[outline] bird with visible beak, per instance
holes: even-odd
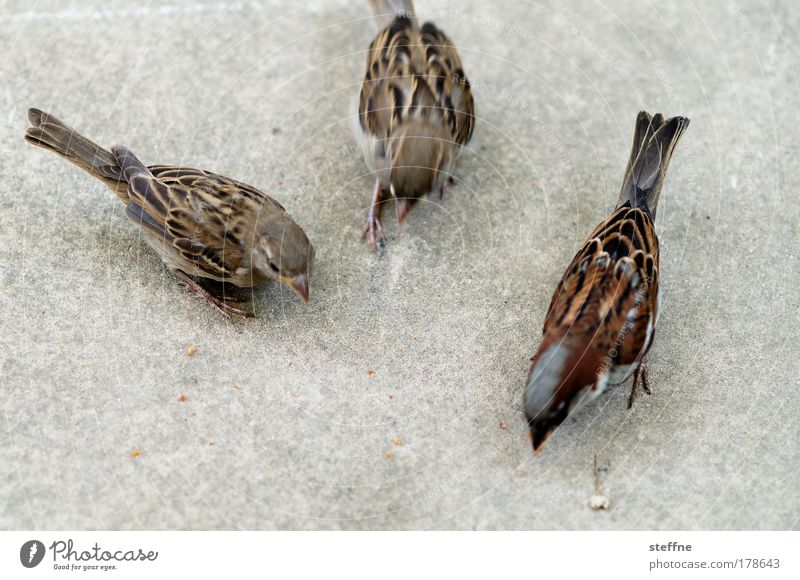
[[[524,405],[534,450],[540,450],[554,430],[570,415],[601,394],[607,386],[621,384],[632,377],[632,387],[628,407],[632,406],[639,385],[650,395],[649,381],[644,359],[652,343],[659,309],[659,244],[654,225],[658,201],[673,151],[690,120],[684,117],[665,118],[640,112],[636,122],[633,144],[616,208],[589,236],[565,272],[554,294],[544,323],[543,338],[533,359],[526,384]]]
[[[416,203],[427,194],[438,191],[442,197],[452,179],[454,168],[464,146],[471,138],[474,126],[474,107],[470,84],[465,75],[457,50],[448,37],[432,23],[418,24],[412,0],[371,0],[370,5],[380,30],[367,52],[366,70],[359,99],[357,133],[362,144],[367,165],[377,175],[366,225],[363,231],[373,252],[384,239],[383,228],[380,218],[383,192],[388,191],[395,200],[398,223],[402,223]]]
[[[226,319],[232,314],[251,316],[250,312],[232,305],[200,284],[195,278],[205,278],[242,287],[253,287],[275,279],[295,291],[306,304],[309,300],[309,276],[315,250],[303,230],[277,201],[254,187],[214,173],[182,166],[164,165],[145,166],[130,150],[116,146],[109,151],[100,147],[55,117],[36,109],[30,109],[27,115],[32,125],[24,137],[30,143],[58,154],[101,181],[115,193],[125,206],[127,217],[141,229],[146,239],[189,292],[199,295]]]

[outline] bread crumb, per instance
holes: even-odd
[[[135,459],[140,457],[142,453],[141,449],[137,448],[138,449],[134,449],[130,454],[131,457]]]
[[[233,384],[232,387],[233,389],[240,390],[241,388],[239,384]]]
[[[392,459],[394,456],[394,452],[392,451],[387,451],[384,453],[384,457],[387,459]]]
[[[192,357],[199,351],[198,347],[192,344],[187,347],[185,353],[187,357]]]
[[[369,377],[371,377],[375,375],[376,373],[377,372],[371,369],[368,369],[367,373]]]
[[[185,402],[187,399],[185,395],[181,394],[180,394],[178,398],[178,401],[181,402]]]
[[[499,423],[499,427],[504,430],[508,427],[506,422],[503,420],[502,419]]]
[[[293,398],[298,398],[302,395],[298,392],[291,392],[290,395]]]
[[[593,495],[590,499],[590,507],[594,510],[604,510],[609,508],[610,502],[609,498],[602,493],[598,493]]]
[[[192,412],[191,415],[193,417],[197,415],[197,413],[196,412]]]
[[[215,444],[215,442],[211,441],[207,444],[210,446],[214,446]]]
[[[434,347],[431,349],[431,353],[434,357],[435,356],[437,355],[439,351]]]
[[[395,398],[395,396],[391,394],[389,394],[388,397],[390,400],[394,400]]]
[[[594,486],[595,490],[590,500],[589,504],[592,510],[604,510],[609,508],[610,502],[609,498],[601,491],[600,484],[600,471],[606,471],[598,466],[597,455],[595,455],[593,460]]]
[[[396,438],[392,440],[392,443],[397,446],[401,446],[402,445],[402,441],[398,438]]]
[[[416,336],[412,336],[411,339],[414,342],[416,342],[417,338]]]

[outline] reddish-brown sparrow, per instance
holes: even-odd
[[[147,167],[130,151],[122,147],[103,149],[53,116],[36,109],[30,109],[27,114],[32,125],[24,136],[28,142],[58,154],[100,180],[114,192],[125,205],[128,218],[143,230],[146,239],[188,290],[201,296],[216,310],[228,319],[231,314],[250,315],[247,311],[233,306],[200,285],[194,278],[205,278],[249,288],[273,280],[278,280],[299,294],[306,303],[309,299],[309,276],[314,250],[303,230],[277,201],[253,187],[213,173],[181,166],[157,165]]]
[[[464,73],[458,53],[449,38],[430,21],[419,27],[412,0],[369,0],[373,13],[381,30],[371,44],[367,55],[366,72],[360,95],[357,127],[368,167],[376,174],[376,183],[364,233],[373,252],[384,238],[380,219],[382,195],[387,190],[395,199],[398,222],[402,222],[418,199],[437,189],[443,195],[463,146],[470,140],[474,125],[474,108],[470,85]]]
[[[607,386],[619,384],[634,377],[628,407],[632,405],[639,385],[650,394],[644,359],[653,341],[659,306],[659,244],[654,227],[657,205],[672,153],[689,121],[686,117],[675,117],[665,120],[660,113],[652,117],[642,111],[637,118],[632,148],[616,210],[592,232],[565,272],[553,296],[544,324],[542,341],[532,362],[526,386],[524,405],[534,449],[539,450],[554,430],[565,418],[602,393]]]

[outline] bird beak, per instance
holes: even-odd
[[[545,420],[529,419],[530,439],[532,443],[534,453],[538,454],[542,450],[555,429],[551,421]]]
[[[401,198],[396,200],[395,204],[396,212],[398,223],[402,224],[407,217],[411,209],[412,205],[409,199]]]
[[[544,447],[544,446],[552,434],[552,430],[546,433],[539,433],[535,432],[535,429],[532,425],[531,430],[532,444],[534,453],[538,454]]]
[[[283,283],[298,294],[306,304],[310,301],[309,278],[307,274],[302,274],[289,278],[282,278]]]

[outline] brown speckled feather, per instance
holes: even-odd
[[[206,171],[184,167],[158,165],[149,167],[150,175],[142,173],[131,178],[129,184],[129,198],[138,208],[128,208],[128,215],[135,221],[142,218],[142,211],[146,216],[141,225],[159,241],[168,242],[185,262],[181,269],[189,273],[197,267],[203,276],[218,280],[227,280],[241,286],[251,285],[245,278],[252,275],[250,265],[250,253],[244,240],[255,237],[256,218],[264,213],[277,212],[285,214],[285,209],[277,202],[259,190],[226,177]],[[264,281],[257,277],[255,282]],[[181,259],[175,265],[180,266]]]
[[[415,203],[427,194],[437,190],[443,195],[464,145],[470,140],[474,127],[474,105],[470,84],[466,77],[457,50],[448,37],[432,23],[418,24],[411,0],[375,0],[370,3],[381,29],[367,51],[366,70],[358,101],[358,131],[367,165],[375,173],[376,185],[365,231],[375,252],[378,239],[383,239],[380,217],[382,192],[388,191],[395,197],[398,220],[402,222]]]
[[[279,280],[297,292],[307,302],[309,298],[308,281],[314,250],[304,231],[277,201],[254,187],[211,172],[181,166],[155,165],[147,167],[130,151],[122,147],[103,149],[53,116],[36,109],[30,109],[28,115],[32,125],[24,137],[30,143],[57,153],[105,183],[125,205],[127,217],[142,229],[148,242],[189,291],[202,295],[223,316],[248,313],[223,302],[193,280],[192,276],[226,282],[241,287],[250,287],[272,280]]]
[[[449,38],[432,23],[426,23],[420,28],[409,18],[397,17],[393,23],[380,32],[370,45],[367,60],[367,70],[362,87],[359,103],[359,120],[363,129],[375,137],[387,138],[397,126],[412,120],[446,126],[454,142],[461,146],[469,141],[474,127],[474,105],[470,87],[457,52]]]
[[[644,359],[653,341],[659,306],[659,244],[654,225],[654,217],[667,168],[676,143],[689,123],[688,118],[676,117],[666,120],[660,114],[652,116],[642,111],[637,118],[632,147],[616,210],[591,233],[566,270],[552,298],[543,327],[543,338],[532,361],[526,386],[525,406],[534,448],[539,449],[558,425],[570,414],[604,391],[607,385],[619,384],[633,374],[634,380],[629,404],[633,403],[639,379],[645,391],[649,392]]]
[[[625,205],[618,209],[597,227],[574,258],[561,280],[552,299],[544,325],[543,332],[546,336],[585,335],[585,345],[608,350],[617,332],[627,323],[626,339],[615,361],[619,364],[631,364],[648,349],[653,334],[648,330],[657,317],[658,301],[643,299],[648,294],[658,295],[658,242],[652,221],[645,211]]]

